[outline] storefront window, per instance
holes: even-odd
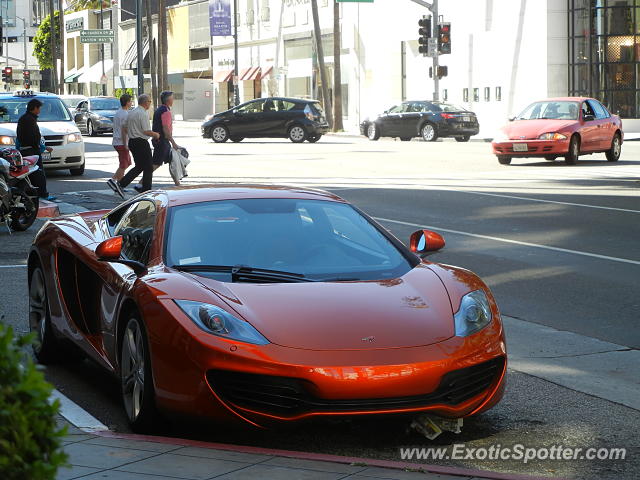
[[[640,85],[640,0],[568,0],[571,21],[569,23],[570,30],[569,34],[570,94],[595,97],[607,106],[612,112],[617,113],[626,118],[640,118],[637,89]]]

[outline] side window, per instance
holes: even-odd
[[[388,112],[389,114],[400,113],[403,111],[403,105],[399,105],[401,106],[394,106],[388,110]]]
[[[156,211],[154,203],[147,200],[142,200],[130,208],[121,220],[115,230],[115,235],[122,235],[123,239],[123,255],[129,259],[138,261],[144,264],[148,263],[149,250],[153,238],[156,216]]]
[[[263,107],[264,101],[256,101],[247,104],[239,108],[238,111],[240,113],[256,113],[261,112],[263,111]]]
[[[589,100],[588,102],[589,104],[595,112],[596,116],[596,118],[601,119],[607,118],[610,116],[603,106],[598,102],[594,100]]]
[[[595,113],[591,106],[586,102],[586,101],[582,103],[582,115],[583,119],[584,119],[586,115],[591,115],[595,117]]]

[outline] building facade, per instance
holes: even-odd
[[[22,88],[24,84],[23,79],[23,70],[29,70],[32,88],[40,89],[41,77],[37,61],[33,56],[33,40],[42,17],[42,3],[38,0],[1,0],[0,5],[0,16],[2,20],[1,50],[0,61],[3,67],[10,66],[13,70],[13,81],[10,89]]]

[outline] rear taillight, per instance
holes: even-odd
[[[310,121],[314,121],[315,119],[315,115],[311,112],[306,112],[305,115]]]

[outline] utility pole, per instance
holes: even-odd
[[[321,32],[319,22],[317,0],[311,0],[311,4],[314,26],[314,32],[316,44],[316,50],[318,58],[322,87],[322,94],[324,103],[324,107],[329,125],[330,128],[333,129],[333,120],[331,100],[329,96],[329,92],[326,73]]]
[[[48,1],[50,16],[50,45],[52,65],[51,72],[52,91],[55,93],[58,89],[57,72],[57,52],[56,29],[55,15],[54,4],[54,0],[50,0]],[[8,57],[7,60],[8,63]]]
[[[436,48],[433,58],[433,70],[434,86],[433,101],[439,101],[439,48]],[[439,30],[438,0],[433,0],[432,8],[431,10],[433,13],[433,36],[438,38]]]
[[[135,11],[136,15],[136,35],[137,57],[137,66],[138,88],[138,95],[144,94],[144,83],[143,60],[143,51],[142,20],[143,11],[142,6],[142,0],[136,0],[136,7]]]
[[[235,106],[239,105],[240,101],[239,92],[239,87],[238,83],[239,81],[238,74],[239,76],[238,61],[238,16],[239,18],[238,9],[238,0],[234,0],[234,66],[233,84],[234,92],[234,102]]]
[[[334,118],[333,131],[341,131],[344,129],[343,124],[342,97],[341,76],[341,35],[340,20],[339,16],[340,12],[340,6],[337,0],[334,0],[334,35],[334,91]]]
[[[149,72],[151,77],[152,93],[154,108],[157,108],[158,104],[157,72],[157,68],[153,38],[153,27],[151,1],[149,0],[145,0],[146,17],[147,27],[147,33],[149,49]]]
[[[101,85],[102,95],[106,97],[106,84],[103,82],[105,78],[104,52],[104,43],[100,43],[101,62],[102,68]],[[104,29],[103,1],[100,0],[100,29]]]

